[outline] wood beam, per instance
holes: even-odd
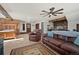
[[[57,19],[50,20],[49,22],[53,22],[58,21],[67,20],[65,16]]]
[[[6,18],[11,18],[9,19],[14,20],[12,18],[4,8],[0,5],[0,13],[4,15]]]

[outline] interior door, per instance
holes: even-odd
[[[39,23],[36,24],[36,29],[39,29]]]
[[[77,30],[79,33],[79,24],[77,24]]]
[[[27,33],[31,32],[31,25],[32,24],[28,23],[26,24],[27,32]]]

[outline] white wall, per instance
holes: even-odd
[[[44,31],[42,32],[46,33],[47,31],[47,26],[49,23],[48,24],[49,18],[48,17],[45,17],[41,18],[40,24],[42,22],[45,24],[43,24],[44,30],[43,28]],[[40,25],[40,26],[41,26],[42,25]]]
[[[76,12],[73,12],[69,14],[66,15],[68,22],[68,30],[69,30],[73,31],[71,30],[76,29],[76,24],[79,24],[79,12],[78,11],[74,11]]]
[[[47,23],[49,22],[44,22],[44,33],[48,32],[47,31]]]
[[[35,29],[35,23],[31,23],[31,31],[34,31]]]
[[[36,28],[36,24],[39,23],[39,29],[41,29],[41,22],[39,22],[33,23],[32,21],[31,26],[31,31],[34,31]]]

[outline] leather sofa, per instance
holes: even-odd
[[[79,55],[79,46],[75,45],[74,43],[69,41],[70,42],[67,42],[60,38],[57,38],[55,34],[53,38],[49,37],[45,34],[43,34],[42,37],[42,42],[48,46],[52,49],[63,55]],[[72,39],[72,41],[73,41],[73,40]]]
[[[30,32],[29,35],[29,40],[32,41],[37,42],[41,40],[41,30],[37,29],[33,32]]]

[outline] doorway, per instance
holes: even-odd
[[[36,24],[36,29],[39,29],[39,23]]]
[[[27,32],[27,33],[31,32],[31,25],[32,24],[28,23],[26,24]]]
[[[77,24],[77,30],[79,33],[79,24]]]

